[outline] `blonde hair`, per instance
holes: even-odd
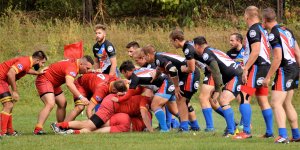
[[[256,18],[260,18],[260,15],[259,17],[260,13],[259,9],[255,6],[248,6],[245,11],[245,14],[251,19]]]
[[[142,48],[137,48],[133,53],[132,57],[135,58],[139,58],[143,57],[144,54],[143,53],[141,49]]]
[[[154,55],[154,54],[156,51],[154,47],[155,46],[149,45],[147,45],[140,50],[146,55],[150,54],[153,55]]]
[[[106,26],[101,24],[96,24],[94,28],[95,31],[99,29],[101,29],[105,31],[106,30]]]

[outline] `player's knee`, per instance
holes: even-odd
[[[12,109],[14,105],[12,101],[10,101],[3,103],[3,105],[4,109],[8,109],[11,110]]]

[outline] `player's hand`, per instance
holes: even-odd
[[[249,71],[244,69],[243,72],[242,77],[242,81],[245,85],[247,82],[248,72]]]
[[[45,71],[47,71],[49,67],[46,67],[42,69],[39,73],[39,74],[43,74],[47,72]]]
[[[156,78],[157,72],[155,71],[151,72],[150,73],[151,78],[152,76],[152,80],[149,82],[152,83]]]
[[[125,92],[117,92],[117,94],[116,92],[117,96],[122,96],[126,94]]]
[[[265,78],[263,81],[262,85],[265,87],[269,87],[268,86],[270,82],[270,78]]]
[[[118,102],[118,98],[116,97],[112,97],[111,101],[112,100],[114,102]]]
[[[217,91],[213,92],[212,97],[211,97],[213,102],[216,103],[217,103],[218,100],[220,95],[220,92],[215,92]]]
[[[19,95],[17,91],[12,91],[12,96],[13,100],[14,100],[18,101],[19,99]]]
[[[84,105],[88,105],[90,102],[86,97],[82,97],[81,100],[81,101]]]
[[[184,93],[180,90],[180,87],[175,87],[175,95],[177,99],[179,99],[183,96],[182,95],[180,95]]]
[[[187,68],[184,64],[182,67],[181,65],[181,72],[187,72]]]

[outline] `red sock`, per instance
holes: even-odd
[[[74,130],[74,134],[80,134],[80,130]]]
[[[69,127],[69,123],[67,122],[60,122],[62,123],[57,123],[57,127],[63,128],[64,129],[68,129]]]
[[[7,128],[10,115],[7,113],[2,111],[0,114],[1,120],[1,130],[0,135],[3,135],[7,133]]]
[[[43,128],[41,125],[37,124],[35,127],[34,132],[35,134],[44,129]]]
[[[12,115],[11,113],[9,118],[7,127],[8,133],[12,134],[14,131],[12,121]]]

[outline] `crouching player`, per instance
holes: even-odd
[[[65,134],[71,133],[72,134],[76,134],[92,132],[108,132],[112,133],[117,132],[126,132],[130,131],[130,121],[128,124],[128,119],[124,119],[121,117],[115,117],[118,123],[113,123],[119,127],[112,127],[112,118],[115,114],[119,113],[123,113],[127,114],[131,117],[135,118],[141,115],[145,124],[140,124],[144,127],[137,127],[137,125],[133,125],[137,129],[142,129],[146,126],[149,131],[153,131],[151,124],[151,118],[149,118],[149,114],[148,107],[150,103],[149,98],[142,96],[136,95],[138,96],[133,96],[127,101],[121,103],[117,103],[111,100],[115,95],[111,94],[106,97],[102,102],[101,106],[97,112],[88,120],[80,121],[76,121],[56,123],[52,123],[51,126],[52,130],[56,133]],[[64,131],[60,129],[77,129],[75,130],[70,130]],[[126,115],[122,115],[123,117]],[[136,121],[133,122],[136,123]]]
[[[32,56],[27,56],[14,58],[6,61],[0,64],[0,101],[3,105],[3,109],[1,113],[0,114],[0,118],[1,122],[0,123],[1,129],[0,136],[7,135],[17,135],[17,132],[13,129],[12,120],[12,110],[15,102],[19,100],[19,96],[16,84],[17,79],[18,80],[27,74],[37,75],[40,74],[44,74],[43,70],[40,72],[36,71],[43,66],[47,59],[46,54],[42,51],[35,51]],[[11,90],[9,89],[9,85],[11,86]],[[33,67],[34,69],[31,68]]]
[[[129,98],[129,97],[134,95],[141,94],[141,90],[139,94],[137,87],[138,88],[141,88],[137,86],[140,85],[154,85],[159,88],[157,92],[154,95],[153,100],[152,98],[151,108],[155,113],[155,115],[159,123],[161,132],[168,132],[169,130],[168,125],[167,127],[166,121],[165,114],[162,108],[166,103],[171,113],[179,118],[177,106],[175,101],[174,90],[175,89],[174,85],[170,80],[167,75],[158,73],[156,69],[145,68],[135,69],[134,64],[130,61],[126,61],[122,63],[120,67],[120,71],[125,77],[131,81],[128,92],[123,96],[119,98],[116,102],[120,102],[124,101]],[[151,73],[152,74],[157,77],[152,77]]]
[[[75,80],[75,85],[76,87],[83,96],[88,98],[90,101],[89,105],[87,107],[86,114],[89,119],[93,115],[93,110],[97,104],[100,104],[105,97],[106,96],[111,93],[123,92],[127,91],[123,81],[122,80],[118,80],[115,76],[111,76],[106,74],[98,73],[87,73],[89,74],[84,74],[84,75]],[[79,98],[74,95],[75,108],[70,112],[67,116],[64,121],[71,121],[73,120],[84,110],[85,106]]]

